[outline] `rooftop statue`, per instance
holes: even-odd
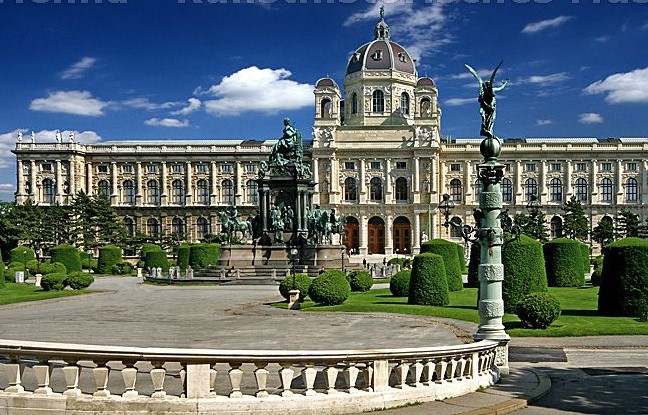
[[[477,72],[470,66],[466,64],[465,65],[469,72],[476,78],[480,85],[478,102],[480,103],[480,112],[482,119],[480,135],[489,138],[496,138],[493,132],[493,128],[496,116],[496,93],[504,89],[507,85],[509,81],[505,80],[501,82],[501,86],[494,87],[495,79],[496,74],[503,62],[500,62],[493,72],[489,80],[483,81]]]

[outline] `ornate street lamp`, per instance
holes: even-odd
[[[440,211],[444,213],[445,221],[444,225],[447,229],[450,225],[449,218],[453,211],[455,207],[454,202],[450,198],[450,194],[443,194],[441,203],[439,203],[438,207]]]

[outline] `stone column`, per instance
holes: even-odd
[[[166,162],[163,161],[161,164],[161,168],[160,191],[160,205],[163,206],[167,205],[167,166]]]
[[[515,177],[515,181],[514,185],[515,187],[515,204],[524,205],[525,203],[523,195],[522,171],[522,164],[520,160],[517,160],[515,164],[516,166]]]
[[[616,165],[615,178],[616,196],[615,200],[617,205],[623,204],[624,202],[623,198],[624,192],[624,185],[622,177],[623,167],[623,161],[618,159]]]
[[[25,193],[25,185],[23,167],[23,162],[21,159],[17,159],[16,175],[17,179],[17,189],[18,203],[23,203],[23,197]]]
[[[69,185],[69,194],[73,196],[76,194],[76,162],[74,157],[69,158],[69,169],[68,173]]]
[[[431,193],[430,198],[431,203],[438,203],[438,197],[432,197],[432,194],[436,193],[436,195],[445,193],[441,186],[444,186],[444,169],[445,163],[438,160],[437,158],[431,159],[432,166],[432,170],[431,174],[432,178],[430,193]]]
[[[91,195],[93,194],[93,167],[91,162],[87,162],[86,165],[86,194]]]
[[[110,197],[111,205],[115,205],[121,202],[118,197],[118,170],[117,172],[118,167],[116,162],[112,162],[111,165],[111,193]]]
[[[431,234],[429,237],[432,239],[440,238],[443,236],[442,235],[439,230],[440,230],[439,215],[441,214],[436,210],[432,212],[431,217]]]
[[[385,219],[385,255],[393,255],[393,215],[387,215]]]
[[[420,203],[420,161],[419,157],[414,157],[414,168],[413,175],[412,192],[413,196],[412,199],[412,203]]]
[[[217,195],[217,165],[215,161],[211,161],[211,168],[210,172],[211,176],[211,183],[210,204],[213,206],[218,204]]]
[[[241,205],[242,189],[242,182],[243,178],[242,169],[240,161],[236,161],[235,164],[235,205]]]
[[[540,164],[540,178],[538,200],[540,203],[548,201],[547,194],[548,196],[547,179],[547,164],[546,160],[542,160]]]
[[[648,180],[643,179],[645,180],[641,180],[642,183],[640,197],[639,201],[642,206],[644,202],[648,200]],[[639,177],[647,177],[648,173],[648,160],[644,160],[641,165],[642,167],[641,176]]]
[[[362,215],[360,218],[359,241],[361,255],[368,255],[368,220],[366,215]]]
[[[393,204],[391,177],[390,172],[391,174],[391,159],[387,158],[385,161],[385,187],[384,192],[385,204]]]
[[[313,203],[315,204],[319,204],[320,202],[320,192],[322,192],[322,190],[321,186],[319,182],[319,165],[318,160],[317,158],[313,158],[312,163],[312,168],[313,180],[316,184],[316,191],[314,195]]]
[[[136,196],[135,194],[136,205],[140,207],[143,203],[142,184],[142,178],[143,180],[142,171],[142,166],[140,161],[136,161],[136,170],[135,183],[136,189],[135,188]]]
[[[591,164],[590,179],[590,195],[591,193],[590,204],[594,204],[598,202],[598,191],[597,174],[598,165],[596,160],[592,160]]]
[[[359,203],[362,204],[366,203],[367,199],[367,191],[365,181],[366,183],[366,163],[365,159],[360,159],[359,183]]]
[[[421,242],[420,237],[421,237],[420,214],[415,212],[414,217],[414,228],[412,234],[412,254],[418,254],[420,250],[420,246]]]
[[[564,200],[569,200],[569,199],[573,194],[573,188],[572,184],[573,182],[572,178],[573,172],[573,164],[572,160],[566,160],[565,186],[565,193]]]
[[[56,193],[56,199],[55,197],[56,202],[61,203],[62,201],[63,186],[62,173],[62,165],[61,160],[56,160],[55,163],[55,171]]]
[[[186,186],[185,201],[185,205],[193,205],[193,196],[192,169],[192,165],[191,161],[186,161]]]
[[[337,155],[334,153],[330,161],[331,170],[330,175],[331,178],[330,185],[329,203],[334,204],[339,203],[343,197],[340,191],[340,185],[339,162],[337,159]]]
[[[30,160],[30,188],[31,192],[29,193],[33,196],[36,195],[37,189],[36,168],[36,164],[35,160]],[[35,197],[34,196],[33,201],[37,201]]]
[[[465,192],[465,204],[471,203],[472,199],[473,188],[476,192],[477,189],[474,189],[474,184],[471,177],[471,161],[465,161],[464,168],[464,180],[463,180]]]

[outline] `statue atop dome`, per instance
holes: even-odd
[[[389,40],[390,36],[390,30],[389,26],[385,21],[385,17],[384,6],[380,6],[380,13],[381,21],[375,26],[374,31],[374,35],[376,40],[380,39],[383,40]]]

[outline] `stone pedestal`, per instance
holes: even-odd
[[[300,296],[300,291],[295,289],[296,290],[290,290],[289,293],[289,301],[288,308],[292,310],[299,310],[300,308],[299,298]]]

